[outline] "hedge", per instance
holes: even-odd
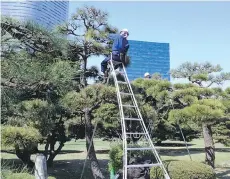
[[[209,166],[205,164],[195,161],[172,161],[170,162],[164,162],[164,164],[169,174],[171,179],[214,179],[216,178],[214,170]],[[150,173],[150,178],[153,179],[164,179],[164,177],[162,174],[162,170],[158,167],[152,167]]]

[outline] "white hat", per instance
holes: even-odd
[[[119,32],[127,32],[129,35],[129,33],[128,29],[123,29]]]
[[[150,76],[150,75],[147,71],[144,75],[144,77]]]

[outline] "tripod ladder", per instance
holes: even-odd
[[[121,121],[122,130],[123,148],[123,179],[127,179],[128,169],[133,168],[143,168],[160,167],[164,175],[165,179],[170,179],[170,178],[157,152],[150,137],[149,133],[146,127],[136,100],[130,83],[128,78],[124,64],[120,62],[120,69],[119,74],[123,79],[122,81],[118,79],[113,62],[111,59],[109,62],[110,67],[113,77],[116,89],[120,115]],[[145,152],[150,150],[155,159],[154,162],[151,163],[129,164],[128,158],[128,154],[134,152]],[[132,138],[132,137],[142,139],[141,141],[145,144],[138,147],[136,142],[133,146],[128,140]],[[136,114],[135,117],[131,117],[125,112],[131,110]],[[127,104],[127,100],[123,99],[131,98],[131,104]],[[133,123],[139,129],[133,130],[132,128]],[[110,58],[112,59],[112,53]]]

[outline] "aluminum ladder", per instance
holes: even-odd
[[[120,63],[120,68],[118,73],[123,76],[124,81],[118,81],[116,72],[114,66],[113,61],[111,60],[109,62],[110,70],[112,74],[114,81],[116,89],[119,108],[119,110],[121,121],[122,130],[123,148],[123,179],[127,179],[128,171],[129,168],[138,168],[149,167],[147,168],[156,167],[160,167],[164,175],[165,179],[170,179],[170,178],[157,152],[150,137],[149,133],[146,127],[140,111],[132,89],[127,75],[126,70],[123,63]],[[155,158],[156,162],[149,164],[128,164],[128,152],[133,152],[136,151],[152,151],[153,154]],[[127,139],[133,135],[134,136],[141,136],[141,134],[147,143],[147,146],[141,147],[132,147],[128,146],[128,144]],[[136,132],[130,131],[128,131],[127,126],[128,128],[127,123],[131,123],[134,122],[138,123],[141,127],[141,131]],[[135,118],[126,117],[124,113],[124,108],[130,108],[134,109],[137,114],[137,117]],[[122,101],[123,96],[127,96],[131,97],[132,104],[124,104]],[[125,92],[121,91],[122,87],[119,85],[124,85],[128,88],[127,92]],[[112,53],[111,55],[111,59],[112,59]]]

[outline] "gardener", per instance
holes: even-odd
[[[109,38],[113,40],[112,53],[112,60],[119,62],[122,62],[122,58],[125,57],[127,52],[129,48],[129,44],[127,38],[129,35],[128,29],[124,29],[120,31],[120,34],[111,34],[110,33]],[[107,66],[108,61],[111,59],[111,56],[107,56],[101,63],[101,72],[105,73],[104,74],[104,80],[108,77]]]

